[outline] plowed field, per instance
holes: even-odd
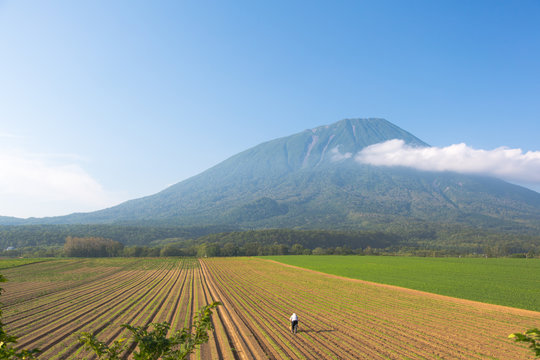
[[[76,340],[78,331],[93,331],[100,340],[109,342],[126,335],[119,326],[125,323],[136,325],[167,321],[176,329],[189,325],[196,309],[215,300],[224,303],[215,312],[213,318],[215,329],[209,341],[191,359],[531,359],[530,350],[507,339],[508,334],[540,325],[540,313],[486,304],[404,289],[336,277],[254,258],[216,258],[198,261],[193,259],[159,259],[63,260],[31,264],[1,271],[10,281],[3,286],[6,290],[2,296],[5,323],[10,333],[18,335],[20,347],[42,349],[41,359],[80,359],[86,357]],[[300,317],[299,332],[294,336],[288,329],[288,318],[293,311]],[[133,346],[124,357],[129,359]]]

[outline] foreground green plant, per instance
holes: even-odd
[[[82,332],[79,336],[79,342],[85,345],[85,349],[93,351],[97,355],[98,359],[119,360],[121,359],[121,353],[125,350],[127,346],[126,339],[120,339],[113,342],[112,346],[108,346],[104,343],[98,340],[92,333],[86,332]]]
[[[1,320],[2,314],[2,310],[0,307],[0,359],[35,359],[35,356],[41,352],[37,349],[25,350],[18,350],[13,347],[17,342],[17,337],[9,334],[5,331],[4,326]],[[6,282],[7,280],[4,276],[0,274],[0,282]],[[0,295],[3,291],[3,288],[0,288]]]
[[[121,325],[131,332],[131,343],[138,345],[138,351],[133,352],[133,359],[138,360],[155,360],[159,359],[168,360],[178,360],[187,359],[190,354],[193,353],[198,345],[205,343],[209,340],[208,332],[213,330],[211,319],[212,309],[222,304],[219,302],[214,302],[211,304],[207,305],[200,309],[194,320],[192,327],[187,327],[176,331],[167,339],[167,335],[170,329],[170,324],[166,322],[160,323],[155,323],[144,326],[132,326],[128,324]],[[80,334],[78,341],[85,345],[85,349],[93,351],[96,356],[100,359],[107,360],[117,360],[121,359],[121,355],[127,347],[128,343],[125,339],[121,339],[114,342],[112,346],[108,346],[104,343],[99,341],[92,333],[85,332]],[[148,329],[152,327],[151,331]]]
[[[523,342],[530,343],[529,348],[535,353],[535,357],[540,357],[540,331],[538,328],[534,328],[528,330],[523,333],[514,333],[509,335],[509,338],[513,338],[517,342]]]

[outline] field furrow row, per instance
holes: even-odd
[[[235,260],[209,259],[204,261],[217,282],[232,303],[252,321],[258,323],[253,327],[261,329],[261,338],[281,351],[288,351],[291,358],[304,356],[311,359],[314,355],[305,350],[311,344],[317,344],[318,349],[326,347],[328,357],[337,356],[341,358],[382,358],[397,359],[406,358],[429,359],[435,358],[502,359],[520,358],[524,352],[505,338],[520,322],[524,328],[538,322],[539,313],[523,311],[527,316],[512,314],[512,309],[501,313],[501,307],[440,297],[429,294],[326,277],[319,274],[268,263],[258,259],[239,259]],[[292,341],[285,337],[283,321],[293,311],[301,313],[301,331]],[[288,350],[289,348],[303,349],[298,353]]]
[[[145,326],[159,321],[171,323],[170,332],[192,325],[197,310],[215,300],[223,303],[214,310],[211,320],[215,330],[209,334],[209,341],[201,346],[190,356],[190,360],[222,359],[228,360],[281,359],[305,360],[310,359],[477,359],[530,359],[528,349],[507,339],[508,333],[539,326],[540,313],[462,300],[390,286],[342,278],[281,264],[258,258],[210,258],[118,259],[54,260],[6,269],[6,276],[11,280],[4,296],[3,320],[9,332],[19,336],[19,346],[23,348],[39,348],[43,351],[39,358],[50,360],[95,358],[77,342],[79,332],[88,330],[108,345],[131,334],[120,325]],[[293,311],[300,315],[299,333],[290,333],[288,319]],[[121,358],[129,360],[137,349],[137,344],[131,343]]]

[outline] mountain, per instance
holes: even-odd
[[[330,125],[307,130],[300,133],[266,142],[238,154],[196,176],[176,184],[154,195],[129,201],[114,207],[95,212],[50,218],[25,220],[25,223],[67,224],[84,223],[133,223],[148,222],[191,226],[228,224],[244,228],[267,228],[274,227],[344,229],[383,228],[389,224],[399,222],[462,224],[469,226],[531,232],[540,229],[540,194],[533,191],[492,178],[451,173],[424,172],[406,168],[363,165],[354,161],[354,155],[367,146],[393,139],[400,139],[412,146],[425,147],[430,145],[384,119],[346,119]]]

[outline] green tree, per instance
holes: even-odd
[[[221,250],[221,255],[224,256],[237,256],[239,251],[238,246],[237,246],[232,242],[228,242],[224,244]]]
[[[203,307],[195,317],[192,327],[187,327],[176,331],[167,339],[167,335],[170,329],[170,324],[166,322],[162,323],[155,323],[144,326],[133,326],[126,324],[121,326],[131,331],[131,341],[138,346],[138,350],[133,353],[134,360],[155,360],[159,359],[168,360],[180,360],[187,359],[190,354],[194,352],[197,346],[207,342],[209,338],[208,332],[213,330],[211,319],[212,309],[222,304],[219,302],[213,302],[213,303]],[[94,352],[98,359],[109,360],[116,360],[120,359],[128,343],[123,339],[114,342],[111,347],[100,341],[91,333],[86,332],[79,335],[79,341],[84,345],[86,349]],[[152,330],[148,329],[152,326]]]
[[[111,257],[120,255],[124,246],[119,242],[108,239],[96,237],[75,237],[67,236],[64,246],[64,253],[69,257]]]
[[[255,242],[248,242],[244,244],[243,249],[243,254],[241,255],[250,256],[257,256],[259,251],[259,244]]]
[[[176,256],[182,256],[183,254],[182,250],[177,246],[173,245],[165,245],[160,251],[160,252],[159,256],[163,257]]]
[[[302,255],[304,251],[304,247],[300,244],[296,243],[291,247],[290,252],[291,254],[298,255]]]
[[[373,255],[373,251],[371,247],[369,246],[368,246],[364,249],[363,253],[366,255]]]
[[[2,315],[2,311],[0,308],[0,359],[35,359],[35,356],[41,352],[37,349],[25,350],[19,350],[14,348],[13,345],[17,343],[17,336],[9,335],[4,328],[4,324],[3,324],[1,319]],[[6,282],[7,280],[4,276],[0,274],[0,282]],[[3,291],[3,288],[0,288],[0,295]]]
[[[137,246],[125,247],[123,251],[123,255],[126,257],[144,257],[146,252],[146,247],[135,245]]]
[[[198,246],[197,256],[200,257],[213,257],[220,256],[220,248],[218,244],[212,243],[206,243],[206,242]]]
[[[509,338],[513,338],[517,342],[523,342],[530,343],[529,348],[535,353],[535,357],[540,358],[540,331],[538,328],[534,328],[528,330],[523,333],[514,333],[509,335]]]

